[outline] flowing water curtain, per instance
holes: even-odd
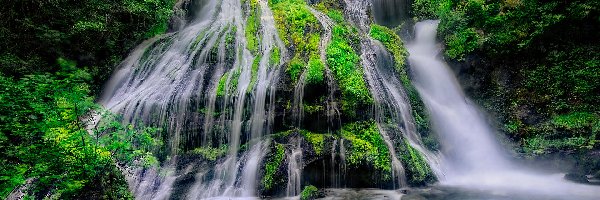
[[[409,164],[401,161],[395,152],[404,152],[397,148],[403,147],[416,149],[418,154],[414,156],[425,158],[428,166],[437,176],[441,176],[441,170],[439,170],[439,156],[425,148],[422,143],[420,136],[416,131],[414,119],[411,106],[402,83],[394,71],[394,67],[393,60],[387,51],[385,51],[381,44],[368,37],[361,37],[361,61],[366,79],[375,102],[375,118],[378,124],[379,131],[385,141],[392,158],[392,162],[393,174],[396,179],[394,183],[396,187],[400,187],[407,186],[406,179],[405,165]],[[370,19],[367,14],[368,9],[371,9],[370,1],[345,0],[346,6],[345,15],[350,17],[352,23],[357,26],[361,35],[367,35],[370,25]]]
[[[255,175],[238,174],[240,163],[238,159],[238,150],[242,143],[250,143],[250,154],[241,156],[248,160],[256,160],[253,167],[246,165],[247,171],[256,171],[265,150],[261,141],[264,132],[268,133],[273,120],[275,89],[281,62],[269,63],[270,55],[274,48],[281,48],[281,59],[285,58],[285,49],[278,37],[273,24],[273,18],[265,1],[260,1],[258,7],[253,7],[236,0],[224,0],[222,1],[207,1],[195,11],[194,18],[179,32],[163,35],[146,42],[135,50],[121,65],[108,84],[101,102],[107,108],[123,115],[124,122],[141,122],[161,127],[165,130],[168,146],[169,155],[174,156],[198,146],[228,145],[229,155],[225,162],[220,165],[227,170],[220,173],[216,170],[214,179],[222,184],[213,184],[213,195],[222,194],[227,188],[246,187],[253,191],[254,183],[237,180],[239,176],[255,179]],[[260,25],[254,34],[261,36],[258,52],[249,50],[245,31],[249,18],[246,14],[249,9],[256,9]],[[252,195],[247,191],[235,191],[230,189],[232,195]]]

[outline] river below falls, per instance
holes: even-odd
[[[533,194],[525,192],[514,192],[498,190],[487,190],[439,185],[426,187],[395,190],[367,189],[346,189],[332,188],[324,190],[324,197],[318,198],[324,200],[597,200],[597,197],[588,197],[590,196],[572,194],[568,195],[555,195]],[[279,200],[286,200],[299,199],[299,195],[295,197],[277,198]]]

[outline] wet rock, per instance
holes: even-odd
[[[589,183],[589,182],[586,176],[582,174],[574,173],[568,173],[567,175],[566,173],[564,178],[567,180],[578,183]]]

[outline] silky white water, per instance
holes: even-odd
[[[466,97],[453,73],[439,55],[442,47],[436,42],[436,32],[438,21],[423,21],[415,25],[416,40],[406,46],[410,53],[409,60],[413,76],[413,84],[417,89],[430,113],[430,118],[434,126],[434,130],[439,136],[443,154],[442,169],[445,176],[440,178],[440,183],[444,185],[465,187],[472,189],[536,194],[576,199],[595,199],[600,198],[600,187],[577,184],[565,181],[562,174],[546,175],[540,174],[511,162],[495,135],[494,129],[490,126],[485,117],[470,100]]]
[[[100,103],[115,113],[123,115],[123,121],[130,123],[141,123],[162,128],[167,135],[167,152],[170,158],[164,163],[161,169],[143,170],[132,174],[130,185],[137,199],[164,199],[170,197],[174,181],[180,177],[171,173],[178,164],[177,157],[194,147],[210,147],[214,148],[227,147],[227,157],[221,161],[208,174],[205,169],[197,173],[195,182],[191,187],[195,189],[185,196],[189,199],[220,197],[247,197],[256,196],[258,174],[263,158],[268,151],[270,139],[263,136],[270,134],[274,118],[275,89],[279,79],[281,61],[269,62],[274,48],[278,48],[282,59],[286,59],[286,48],[278,36],[273,17],[266,0],[260,0],[257,6],[257,13],[260,23],[259,31],[260,39],[256,53],[248,49],[245,35],[247,6],[238,0],[222,0],[218,1],[203,1],[191,11],[197,14],[184,27],[176,32],[159,36],[143,43],[124,61],[105,87]],[[219,84],[222,83],[223,94],[217,94]],[[241,146],[247,143],[247,150],[240,152]],[[191,169],[195,167],[193,163],[186,167]],[[252,64],[257,62],[258,66],[254,69]]]

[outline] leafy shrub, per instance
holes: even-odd
[[[30,0],[16,1],[4,1],[0,11],[4,15],[0,23],[0,53],[0,71],[4,72],[6,76],[17,77],[40,72],[55,72],[61,70],[54,65],[57,58],[62,57],[77,61],[82,66],[89,66],[94,81],[93,88],[100,87],[103,81],[111,74],[112,68],[119,63],[128,51],[144,39],[163,33],[167,30],[175,0],[123,0],[109,1],[93,0],[69,1],[65,0],[43,1]]]
[[[131,199],[124,178],[116,168],[115,163],[127,164],[133,161],[140,161],[147,166],[156,164],[157,160],[152,154],[162,143],[154,137],[158,130],[141,126],[123,125],[115,120],[113,115],[104,121],[90,134],[86,128],[86,123],[80,119],[89,118],[88,114],[98,108],[89,94],[89,86],[90,74],[83,70],[75,68],[74,62],[59,60],[62,70],[54,74],[29,75],[17,80],[0,75],[0,85],[4,88],[0,92],[0,149],[3,153],[0,157],[0,189],[0,196],[5,197],[14,188],[24,183],[27,178],[34,180],[28,193],[37,196],[51,194],[53,198],[68,199],[79,199],[88,196],[111,199]]]

